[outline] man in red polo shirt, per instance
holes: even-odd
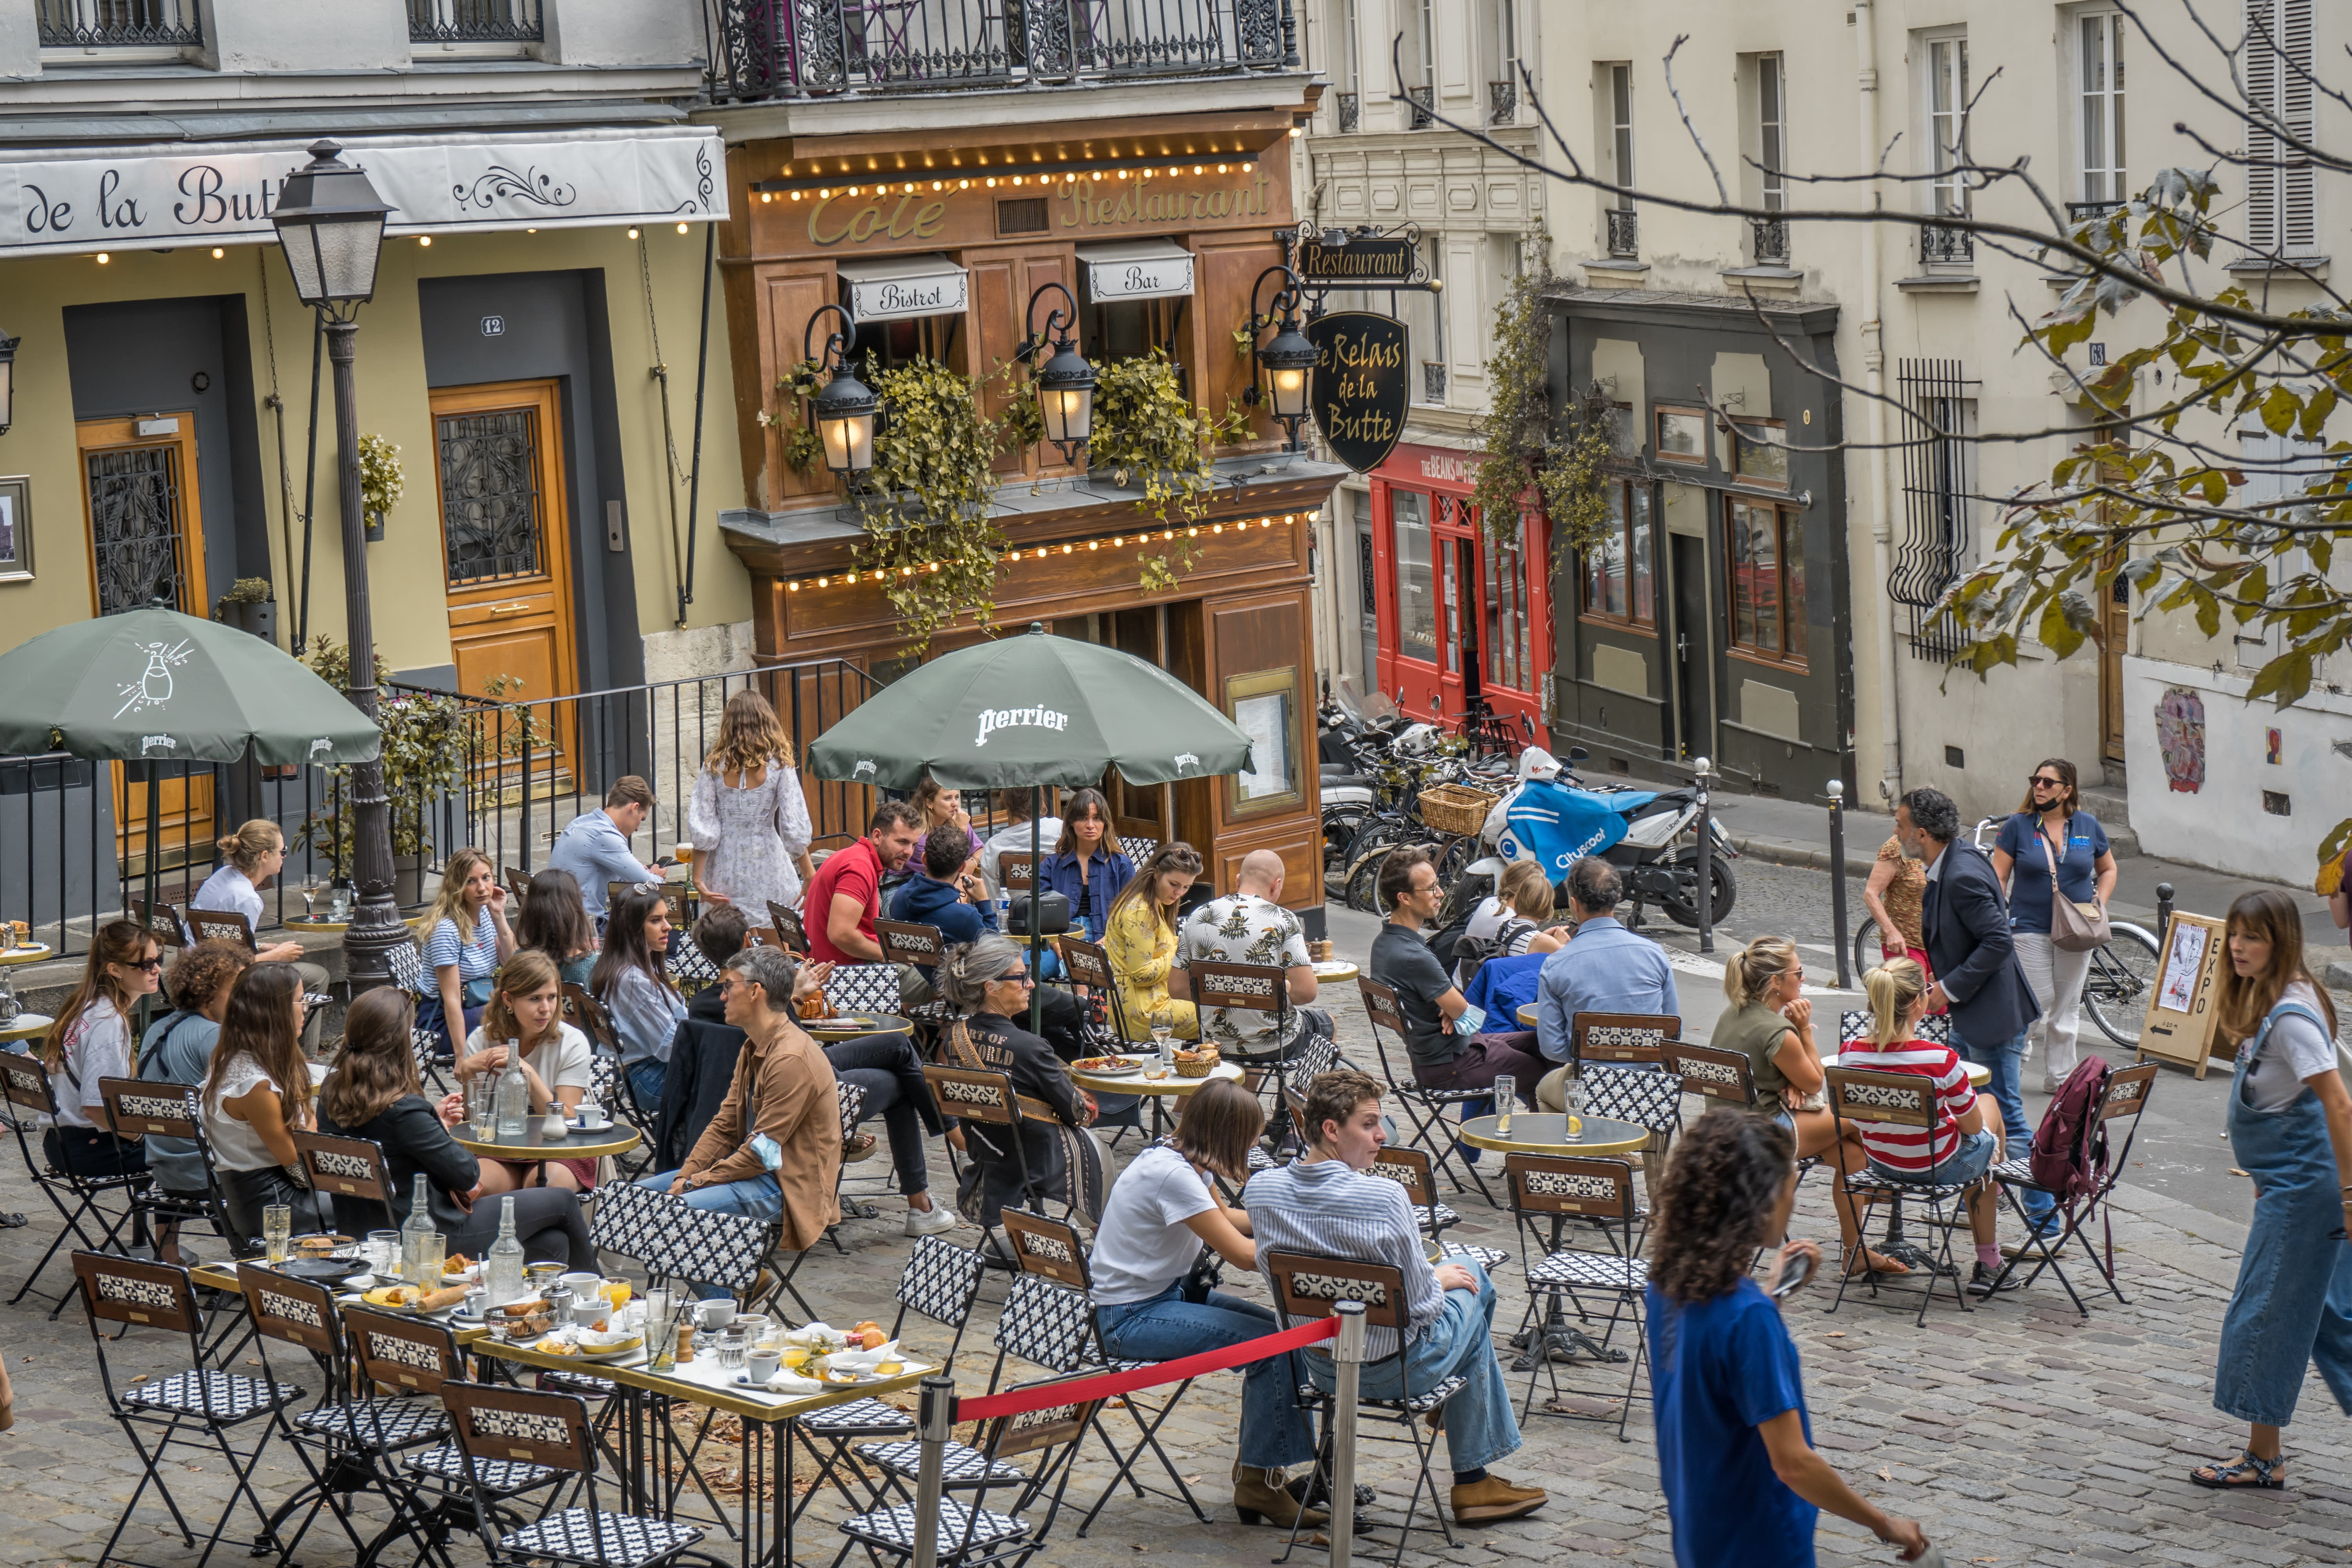
[[[883,877],[905,867],[923,831],[923,815],[909,803],[885,800],[875,808],[865,837],[826,858],[810,882],[803,912],[812,961],[850,964],[878,963],[883,958],[874,926],[881,906],[880,885]]]

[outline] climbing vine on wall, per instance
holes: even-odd
[[[1551,521],[1556,551],[1582,548],[1603,531],[1608,514],[1604,464],[1617,452],[1616,409],[1600,387],[1594,386],[1566,409],[1554,411],[1549,384],[1552,320],[1545,294],[1557,280],[1549,267],[1550,239],[1540,229],[1524,240],[1526,265],[1496,312],[1492,352],[1486,364],[1490,404],[1476,430],[1483,453],[1471,499],[1491,540],[1506,545],[1518,542],[1521,513],[1530,489],[1538,492]]]

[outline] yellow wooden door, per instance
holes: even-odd
[[[194,411],[79,421],[78,449],[92,553],[91,609],[101,616],[163,602],[192,616],[208,616]],[[214,835],[213,780],[208,769],[184,779],[167,779],[159,785],[157,864],[170,866],[207,858]],[[116,763],[111,772],[120,859],[126,877],[143,876],[147,868],[147,784],[125,781],[123,766]]]

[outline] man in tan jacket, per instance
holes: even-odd
[[[695,1207],[782,1222],[782,1247],[788,1251],[806,1250],[840,1217],[835,1187],[843,1152],[835,1071],[816,1043],[795,1024],[793,1002],[799,973],[792,961],[775,948],[747,948],[726,963],[719,983],[727,1021],[747,1035],[724,1100],[678,1170],[649,1176],[638,1184],[675,1194]]]

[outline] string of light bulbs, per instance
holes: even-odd
[[[1122,549],[1131,544],[1140,550],[1156,543],[1171,543],[1181,534],[1194,540],[1205,532],[1213,537],[1231,532],[1241,534],[1252,529],[1269,530],[1278,523],[1287,527],[1311,519],[1313,513],[1287,513],[1187,526],[1181,530],[1173,528],[1149,529],[1043,545],[1017,547],[1005,551],[999,560],[1009,563],[1076,554],[1080,550],[1097,553],[1102,548]],[[786,581],[786,592],[887,582],[940,571],[942,563],[932,561],[890,569],[856,569]]]

